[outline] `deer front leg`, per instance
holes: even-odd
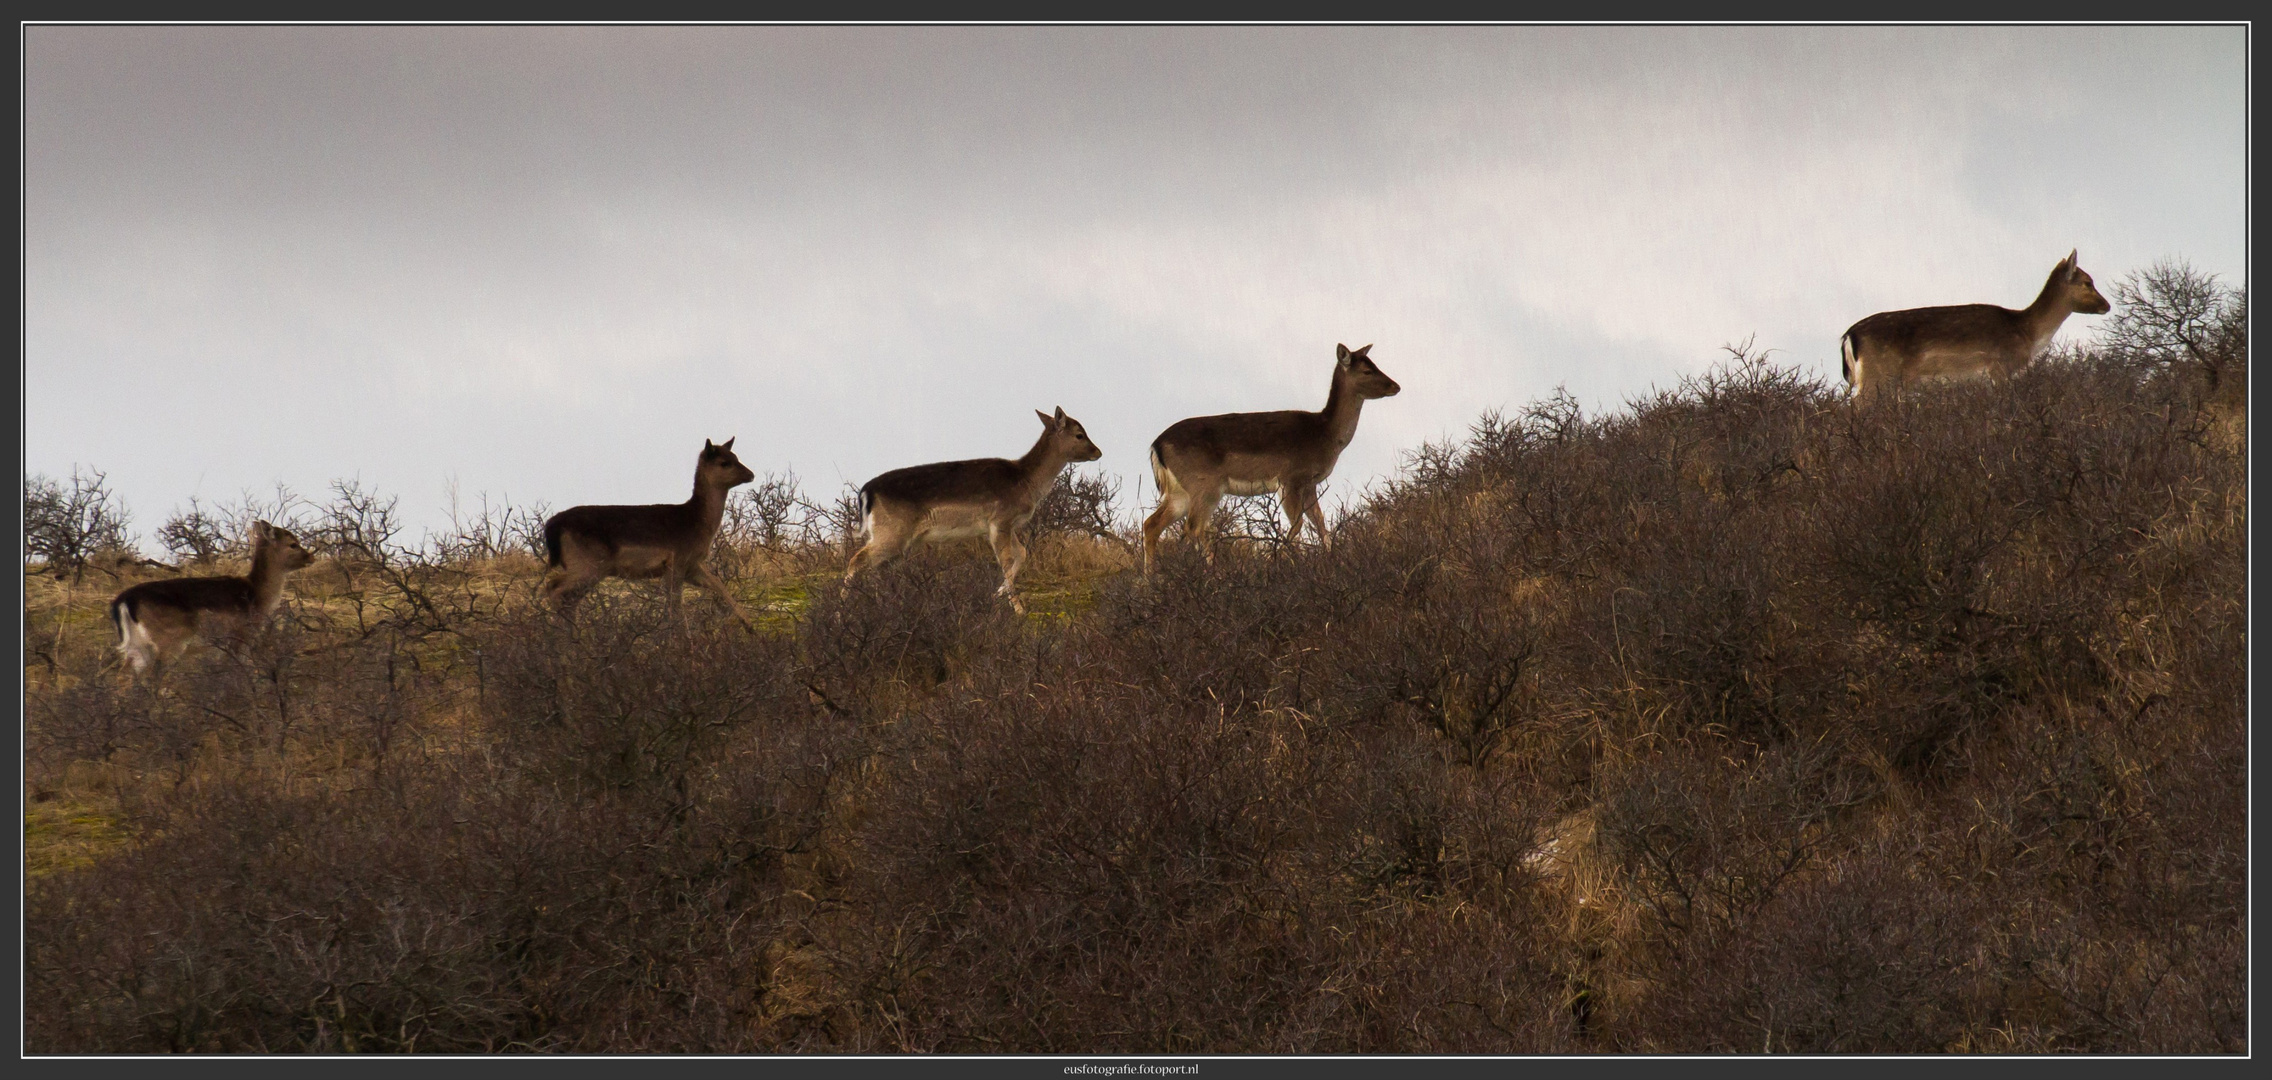
[[[1304,494],[1306,486],[1298,484],[1286,484],[1280,488],[1279,494],[1282,508],[1288,520],[1286,543],[1289,549],[1297,544],[1303,528],[1306,505]]]
[[[1322,549],[1330,551],[1332,543],[1325,524],[1315,483],[1302,486],[1301,492],[1301,510],[1310,522]]]
[[[667,610],[671,617],[683,625],[685,619],[682,603],[682,594],[686,579],[686,575],[678,566],[675,561],[666,564],[661,576],[662,587]]]
[[[1215,537],[1213,527],[1213,517],[1220,498],[1220,492],[1193,496],[1185,524],[1186,536],[1199,546],[1206,562],[1211,565],[1215,562]]]
[[[1015,579],[1027,553],[1025,546],[1017,539],[1014,529],[998,521],[989,527],[989,539],[1004,573],[1003,582],[996,594],[1008,599],[1016,612],[1026,615],[1026,609],[1015,590]]]
[[[721,579],[705,564],[698,563],[691,568],[688,575],[691,581],[719,598],[746,630],[755,633],[755,628],[742,607]]]

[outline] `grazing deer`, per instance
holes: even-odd
[[[109,615],[120,636],[119,650],[137,674],[154,668],[157,675],[186,649],[189,640],[219,622],[235,633],[257,625],[271,615],[282,599],[285,575],[312,564],[315,558],[290,531],[257,520],[251,527],[252,565],[248,575],[179,578],[142,583],[121,591],[109,604]]]
[[[755,478],[755,473],[736,458],[731,438],[721,445],[706,440],[697,462],[693,495],[685,503],[644,505],[588,505],[572,507],[551,516],[543,526],[549,572],[542,588],[568,618],[587,592],[608,576],[630,579],[661,578],[666,601],[673,614],[682,616],[681,599],[683,584],[690,582],[717,595],[746,628],[750,622],[723,582],[704,563],[721,524],[728,491]]]
[[[2069,314],[2106,314],[2112,306],[2096,289],[2091,276],[2079,268],[2073,251],[2053,269],[2039,296],[2025,309],[2017,311],[1990,304],[1929,307],[1877,313],[1852,325],[1841,338],[1842,372],[1856,394],[1900,387],[1920,379],[2008,378],[2032,361],[2045,348]]]
[[[844,580],[850,583],[865,567],[888,561],[915,543],[986,536],[1004,573],[997,595],[1006,598],[1021,615],[1026,610],[1015,590],[1015,579],[1027,552],[1017,536],[1067,464],[1097,460],[1103,455],[1079,423],[1058,407],[1054,416],[1036,411],[1045,428],[1037,442],[1018,460],[994,458],[945,462],[895,469],[873,478],[860,488],[861,532],[868,540],[850,559]]]
[[[1296,410],[1222,414],[1184,419],[1165,430],[1150,446],[1150,462],[1161,497],[1157,508],[1144,524],[1143,572],[1151,574],[1160,534],[1180,517],[1188,538],[1199,541],[1211,562],[1213,555],[1209,525],[1222,495],[1278,494],[1290,522],[1289,541],[1299,538],[1305,514],[1314,526],[1321,544],[1330,544],[1316,486],[1329,475],[1356,431],[1363,401],[1397,395],[1401,387],[1377,368],[1368,355],[1370,344],[1353,351],[1339,344],[1326,407],[1318,412]]]

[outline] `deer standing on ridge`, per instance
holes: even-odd
[[[1026,524],[1067,463],[1094,461],[1103,456],[1080,423],[1058,407],[1054,416],[1036,411],[1045,428],[1037,442],[1019,459],[987,458],[936,463],[891,470],[872,479],[860,488],[861,530],[867,541],[851,558],[843,581],[851,582],[864,568],[891,560],[915,543],[986,536],[1004,573],[997,595],[1008,599],[1020,615],[1026,610],[1015,590],[1015,579],[1028,551],[1015,534]]]
[[[722,581],[704,564],[721,523],[728,491],[756,477],[732,452],[733,438],[720,445],[706,441],[698,459],[692,496],[685,503],[642,505],[582,505],[558,512],[545,521],[544,534],[549,572],[542,589],[567,618],[588,591],[608,576],[630,579],[661,578],[665,600],[674,615],[681,615],[682,585],[690,582],[717,595],[746,629],[752,624]]]
[[[1878,313],[1855,323],[1840,340],[1843,376],[1857,394],[1898,388],[1920,379],[2009,378],[2042,352],[2069,314],[2103,314],[2112,309],[2071,251],[2052,271],[2037,299],[2020,311],[1987,304],[1928,307]]]
[[[241,632],[264,622],[281,602],[285,575],[314,563],[314,558],[291,532],[260,520],[251,526],[252,566],[245,576],[186,577],[141,583],[123,590],[109,603],[108,612],[119,635],[119,650],[137,674],[154,668],[157,675],[185,650],[190,639],[210,630]]]
[[[1213,557],[1210,521],[1223,494],[1248,495],[1278,493],[1290,523],[1289,542],[1299,537],[1305,515],[1314,526],[1322,546],[1330,543],[1316,491],[1355,434],[1363,401],[1397,395],[1401,387],[1378,368],[1368,355],[1370,344],[1353,351],[1337,343],[1337,359],[1324,409],[1221,414],[1184,419],[1165,430],[1150,445],[1150,462],[1161,497],[1157,508],[1144,524],[1143,569],[1151,574],[1160,534],[1178,519],[1184,520],[1186,537],[1201,543],[1210,562]]]

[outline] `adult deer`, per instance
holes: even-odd
[[[314,557],[290,531],[256,520],[249,535],[253,545],[252,567],[246,576],[187,577],[141,583],[119,592],[109,604],[109,615],[119,635],[119,650],[136,673],[154,669],[156,675],[181,654],[191,639],[213,631],[241,632],[263,623],[281,602],[285,575],[314,563]]]
[[[844,580],[849,583],[867,566],[883,564],[916,543],[983,536],[988,539],[1004,575],[997,595],[1006,598],[1021,615],[1026,609],[1015,590],[1015,579],[1028,551],[1015,534],[1024,527],[1067,463],[1098,460],[1102,455],[1081,424],[1058,407],[1053,415],[1036,412],[1045,429],[1035,444],[1017,460],[993,458],[943,462],[891,470],[872,479],[860,488],[861,530],[867,541],[850,559]]]
[[[2105,314],[2112,306],[2095,288],[2092,278],[2078,266],[2074,250],[2052,270],[2039,296],[2026,308],[2018,311],[1988,304],[1928,307],[1878,313],[1853,324],[1841,338],[1842,372],[1857,394],[1895,389],[1921,379],[2008,378],[2040,355],[2069,314]]]
[[[665,600],[674,615],[681,615],[682,587],[690,582],[718,596],[745,627],[751,626],[742,608],[705,562],[720,526],[728,491],[756,477],[732,452],[733,438],[720,445],[706,439],[696,465],[693,495],[684,503],[644,505],[582,505],[558,512],[545,522],[544,535],[549,568],[543,591],[569,618],[584,595],[605,578],[645,579],[661,578]]]
[[[1199,541],[1211,562],[1213,553],[1209,524],[1222,495],[1278,494],[1290,522],[1289,541],[1299,537],[1305,515],[1314,526],[1321,544],[1330,544],[1316,491],[1355,434],[1363,401],[1397,395],[1401,387],[1381,371],[1369,357],[1370,344],[1355,350],[1337,344],[1337,358],[1325,407],[1319,412],[1296,410],[1225,414],[1188,418],[1168,427],[1150,446],[1150,463],[1162,498],[1144,525],[1143,560],[1145,574],[1152,573],[1159,535],[1178,519],[1183,519],[1187,538]]]

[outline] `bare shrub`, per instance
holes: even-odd
[[[2119,281],[2113,286],[2115,313],[2100,332],[2101,345],[2114,356],[2150,371],[2180,373],[2201,382],[2209,396],[2219,397],[2228,378],[2240,380],[2239,395],[2245,395],[2246,353],[2246,295],[2220,283],[2215,275],[2199,271],[2183,260],[2162,260]]]
[[[127,533],[129,515],[122,501],[106,487],[107,476],[99,470],[74,468],[67,481],[36,474],[25,478],[24,547],[27,569],[35,564],[58,575],[68,571],[73,581],[79,581],[92,560],[104,555],[132,557],[133,545]]]
[[[235,553],[242,541],[234,523],[217,512],[210,512],[193,495],[187,508],[171,514],[157,532],[156,538],[161,546],[178,561],[185,563],[211,563]]]
[[[1115,509],[1121,488],[1119,480],[1107,474],[1068,470],[1059,473],[1051,489],[1038,503],[1028,525],[1028,531],[1035,536],[1058,534],[1116,541],[1125,544]]]
[[[479,507],[469,512],[460,508],[454,480],[450,489],[449,530],[429,541],[435,558],[447,563],[493,560],[511,555],[524,555],[542,561],[546,556],[542,535],[544,521],[550,516],[549,504],[541,502],[519,507],[502,497],[493,505],[486,491],[479,496]]]

